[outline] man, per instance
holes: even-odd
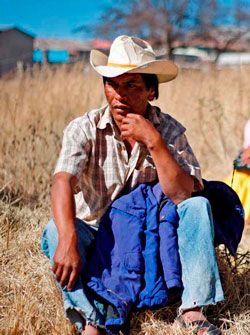
[[[202,189],[202,182],[198,163],[185,137],[185,128],[170,116],[160,112],[159,108],[151,106],[149,102],[158,97],[158,83],[166,82],[176,78],[178,68],[169,60],[156,60],[154,52],[148,43],[138,38],[125,36],[120,36],[114,40],[108,57],[96,50],[91,51],[91,65],[103,77],[104,89],[108,105],[100,109],[94,110],[71,122],[65,131],[62,148],[55,172],[52,189],[52,203],[53,219],[45,229],[42,241],[43,252],[53,261],[53,271],[62,289],[66,314],[86,335],[101,334],[100,326],[105,322],[102,304],[94,301],[88,293],[79,275],[85,268],[88,247],[94,238],[99,221],[111,203],[123,192],[128,192],[138,184],[159,180],[163,192],[177,205],[180,219],[178,231],[179,250],[182,267],[183,294],[178,320],[179,325],[186,327],[196,322],[197,334],[220,334],[219,330],[208,322],[201,311],[201,307],[224,300],[213,245],[213,224],[210,206],[207,200],[201,197],[190,198],[193,191]]]

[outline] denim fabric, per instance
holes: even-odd
[[[112,208],[112,210],[107,212],[102,221],[99,228],[96,240],[95,251],[89,262],[88,275],[88,286],[100,296],[114,305],[118,314],[115,318],[110,319],[106,325],[123,324],[136,299],[141,287],[143,268],[140,240],[138,237],[143,231],[143,221],[140,216],[138,211],[138,217],[124,212],[116,208]],[[113,238],[113,242],[106,238],[108,231]],[[109,249],[109,255],[105,252]],[[119,243],[116,243],[118,239]]]
[[[171,200],[166,198],[163,193],[159,183],[158,183],[152,187],[147,186],[146,191],[145,203],[147,211],[146,212],[146,221],[144,233],[145,235],[145,246],[143,250],[143,255],[145,267],[144,274],[144,285],[143,289],[140,293],[139,298],[138,308],[148,308],[167,304],[168,296],[167,289],[175,287],[182,288],[181,275],[181,265],[178,251],[177,230],[179,219],[177,212],[177,207]]]
[[[177,231],[178,235],[179,250],[182,268],[182,280],[184,288],[182,296],[182,303],[180,309],[186,309],[198,306],[204,306],[215,303],[224,299],[216,259],[213,241],[214,233],[210,204],[204,197],[195,197],[182,202],[178,206],[177,210],[180,218],[179,227]],[[103,304],[93,299],[84,286],[80,277],[73,290],[69,292],[65,289],[62,290],[65,311],[67,316],[75,323],[80,331],[83,327],[86,319],[87,323],[99,325],[104,325],[106,320],[106,310]],[[82,221],[77,219],[76,224],[79,244],[79,248],[83,264],[86,264],[87,252],[95,236],[96,232]],[[43,252],[52,262],[57,244],[57,229],[52,219],[46,227],[43,234],[41,244]],[[126,238],[131,237],[127,233]]]
[[[200,197],[196,197],[185,200],[178,205],[178,213],[180,218],[178,232],[179,251],[182,265],[182,280],[184,288],[182,296],[182,303],[179,310],[187,309],[199,306],[205,306],[210,304],[214,304],[224,299],[216,258],[214,246],[214,234],[213,221],[210,204],[206,198]]]
[[[177,206],[169,199],[160,207],[161,200],[165,197],[158,182],[153,184],[142,184],[129,193],[115,200],[110,208],[102,219],[97,234],[95,248],[87,273],[89,277],[88,285],[100,296],[109,302],[116,308],[117,314],[115,318],[107,319],[106,326],[117,324],[123,324],[132,307],[137,303],[137,307],[141,308],[152,307],[159,305],[165,305],[168,299],[167,288],[177,287],[182,289],[181,274],[181,267],[178,250],[177,235],[177,230],[179,218],[177,212]]]
[[[90,293],[88,288],[84,284],[81,276],[80,275],[72,290],[68,291],[66,287],[62,289],[58,284],[58,286],[61,290],[64,303],[64,308],[66,316],[75,324],[79,331],[83,330],[86,323],[88,324],[103,325],[105,324],[106,314],[106,307],[100,302],[93,299],[93,294]],[[82,273],[84,272],[90,246],[94,239],[95,239],[96,231],[81,220],[76,219],[76,227],[78,238],[78,246],[83,266]],[[53,259],[58,242],[58,235],[56,227],[53,220],[50,220],[43,232],[41,243],[41,248],[43,252],[50,260],[53,265]]]
[[[180,258],[179,254],[178,239],[177,229],[179,225],[179,216],[177,211],[177,207],[171,200],[167,199],[167,207],[165,204],[161,209],[159,215],[159,231],[160,245],[159,243],[160,251],[160,256],[161,262],[163,269],[164,278],[168,289],[176,287],[181,289],[183,287],[182,282],[182,272]]]

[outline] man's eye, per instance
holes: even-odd
[[[116,86],[114,82],[110,81],[106,81],[106,85],[114,88]]]
[[[133,83],[129,83],[127,84],[128,88],[135,88],[137,86]]]

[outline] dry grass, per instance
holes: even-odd
[[[42,229],[49,217],[49,192],[52,172],[60,147],[61,132],[68,121],[90,109],[104,104],[104,97],[101,93],[101,81],[85,68],[83,75],[81,65],[70,67],[36,69],[31,73],[18,73],[12,77],[0,80],[0,153],[0,254],[1,258],[0,279],[0,334],[53,334],[74,334],[74,329],[64,318],[60,297],[50,273],[48,261],[40,253],[39,240]],[[181,72],[177,81],[161,86],[159,105],[181,121],[188,129],[188,136],[193,148],[201,163],[204,176],[210,179],[222,178],[230,171],[233,159],[242,143],[242,131],[245,120],[250,116],[250,88],[248,82],[250,75],[250,68],[245,67],[241,69],[230,69],[206,71],[189,70]],[[239,255],[236,260],[228,258],[222,249],[219,260],[226,297],[226,302],[209,308],[207,314],[229,335],[250,335],[250,260],[249,253],[243,257]],[[146,335],[165,334],[173,335],[178,334],[187,335],[188,332],[177,331],[171,324],[175,315],[175,309],[166,308],[160,311],[139,313],[134,314],[132,325],[132,334]],[[242,252],[249,248],[249,235],[245,235],[242,245]]]

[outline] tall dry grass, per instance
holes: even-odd
[[[37,68],[25,73],[21,72],[0,80],[0,232],[0,334],[74,334],[74,329],[64,318],[60,297],[55,286],[47,260],[40,254],[39,241],[42,230],[50,215],[49,204],[49,193],[52,173],[60,148],[63,128],[71,119],[105,103],[101,81],[85,65],[78,64],[70,67],[64,66],[57,68]],[[175,81],[161,86],[158,105],[182,122],[188,129],[187,134],[190,142],[201,164],[204,176],[209,179],[223,178],[232,168],[232,161],[242,144],[242,133],[244,122],[250,115],[250,67],[232,69],[214,70],[183,70]],[[224,251],[220,251],[220,265],[226,297],[226,303],[208,309],[208,314],[223,329],[225,334],[242,335],[250,335],[250,282],[249,255],[238,256],[236,260],[227,257]],[[188,334],[188,332],[177,332],[171,324],[175,313],[173,309],[168,308],[159,311],[134,314],[132,325],[132,334]],[[245,237],[243,248],[247,249],[249,245],[249,237]]]
[[[56,68],[36,68],[30,73],[17,73],[14,77],[7,80],[0,80],[0,125],[1,129],[0,148],[1,153],[0,164],[0,181],[8,189],[25,199],[44,200],[48,197],[50,187],[51,173],[60,148],[60,140],[64,126],[71,119],[77,115],[82,114],[91,106],[100,105],[103,99],[99,91],[97,82],[88,75],[83,76],[81,65],[70,69],[66,67]]]

